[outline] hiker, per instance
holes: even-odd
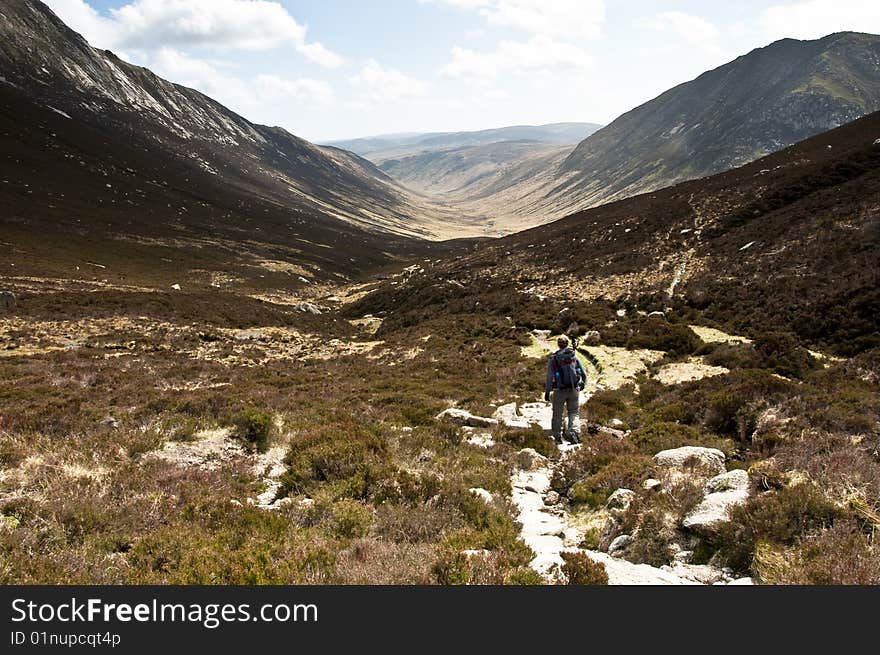
[[[585,387],[587,376],[573,349],[569,347],[569,339],[564,335],[557,338],[558,351],[551,356],[548,362],[544,399],[549,402],[551,389],[553,391],[552,406],[552,432],[554,441],[558,444],[562,444],[563,409],[568,410],[567,439],[572,444],[579,443],[579,418],[580,392]]]

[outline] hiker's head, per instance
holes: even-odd
[[[557,342],[558,347],[561,349],[567,348],[569,344],[569,339],[565,336],[564,335],[558,337]]]

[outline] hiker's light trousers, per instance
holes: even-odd
[[[579,412],[579,400],[580,392],[578,388],[572,389],[557,389],[552,392],[552,433],[554,438],[561,438],[563,426],[563,412],[566,411],[568,419],[566,435],[570,435],[578,436],[580,431]]]

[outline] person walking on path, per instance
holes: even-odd
[[[563,424],[563,411],[567,412],[567,439],[571,444],[579,443],[580,426],[579,421],[580,391],[584,389],[587,380],[587,376],[573,349],[569,345],[569,339],[563,335],[557,339],[558,350],[548,360],[544,399],[549,403],[552,390],[552,432],[554,441],[558,444],[562,444]]]

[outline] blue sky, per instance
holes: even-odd
[[[880,33],[880,2],[859,0],[749,0],[733,3],[686,0],[668,2],[592,0],[281,0],[44,0],[59,16],[97,47],[109,48],[128,61],[148,67],[164,77],[201,90],[255,122],[281,126],[306,139],[321,141],[396,132],[472,130],[508,125],[576,121],[605,123],[677,84],[779,38],[817,38],[833,31],[850,30]]]

